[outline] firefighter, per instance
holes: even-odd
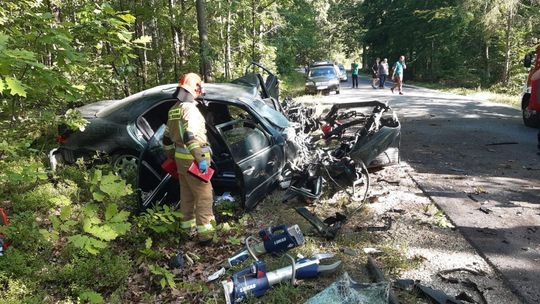
[[[211,151],[206,134],[205,119],[197,107],[198,103],[196,99],[202,92],[202,81],[199,75],[191,72],[182,76],[175,94],[179,101],[169,110],[167,125],[163,141],[164,146],[169,156],[174,156],[177,167],[180,185],[180,210],[183,216],[181,228],[188,232],[195,228],[197,233],[197,241],[207,243],[213,238],[214,230],[212,223],[214,217],[212,208],[213,202],[212,185],[193,176],[187,172],[190,165],[195,161],[200,172],[206,172],[210,164],[211,156]]]

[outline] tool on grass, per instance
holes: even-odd
[[[248,259],[250,255],[256,260],[258,260],[258,256],[268,253],[274,253],[283,252],[298,246],[303,245],[305,241],[304,236],[298,225],[294,225],[289,227],[286,225],[280,225],[278,226],[265,228],[259,231],[259,236],[261,241],[251,244],[250,242],[253,237],[249,236],[246,240],[246,244],[245,248],[237,252],[225,262],[225,267],[230,267],[241,264]]]
[[[335,254],[327,253],[317,254],[310,258],[300,256],[296,261],[291,257],[292,264],[288,266],[266,273],[266,263],[260,260],[255,262],[252,266],[243,269],[233,274],[231,278],[221,283],[223,287],[227,304],[238,303],[250,296],[261,297],[272,286],[284,281],[291,280],[294,285],[295,279],[301,279],[316,278],[321,274],[334,272],[340,266],[341,260],[329,265],[321,265],[321,260],[333,258]]]
[[[237,252],[223,263],[222,268],[208,277],[207,281],[209,282],[217,279],[225,273],[225,268],[229,268],[240,264],[246,261],[251,256],[256,261],[258,261],[258,256],[268,253],[272,254],[286,251],[295,247],[303,245],[305,241],[304,236],[298,225],[294,225],[289,227],[286,225],[280,225],[278,226],[265,228],[259,231],[260,241],[253,243],[251,243],[253,236],[246,238],[245,247]]]

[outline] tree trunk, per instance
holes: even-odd
[[[199,35],[199,40],[200,48],[199,46],[200,56],[200,73],[203,77],[204,82],[209,80],[210,69],[208,59],[206,55],[208,46],[208,37],[206,27],[206,21],[203,0],[196,0],[197,22],[198,29]]]
[[[227,12],[226,27],[226,32],[225,34],[226,36],[225,41],[226,39],[225,48],[225,77],[228,81],[231,77],[231,18],[232,0],[227,0],[228,4]]]
[[[506,20],[505,37],[505,61],[503,73],[503,78],[502,80],[504,85],[507,85],[509,80],[510,68],[511,52],[512,44],[511,39],[512,41],[512,26],[514,15],[513,17],[514,12],[514,8],[512,5],[508,8],[508,12]]]
[[[256,14],[256,7],[255,0],[252,0],[252,8],[251,6],[252,12],[252,37],[252,61],[255,61],[256,59]]]
[[[491,73],[490,54],[490,49],[489,44],[490,43],[486,42],[484,48],[485,69],[485,80],[488,84],[490,82],[491,78]]]
[[[156,79],[157,83],[160,84],[163,82],[164,76],[163,65],[163,61],[161,49],[159,45],[160,40],[160,36],[156,14],[152,14],[151,20],[151,24],[150,29],[151,27],[152,44],[153,52],[155,56],[156,68],[157,68]],[[154,0],[150,1],[150,7],[155,8],[156,4]]]
[[[176,19],[176,15],[174,14],[175,0],[169,0],[168,2],[169,6],[169,10],[171,14],[171,34],[173,46],[172,50],[172,54],[174,61],[174,70],[175,80],[179,80],[179,71],[178,66],[180,56],[179,51],[179,37],[177,29]]]
[[[362,45],[362,55],[361,59],[362,57],[361,67],[362,69],[367,68],[368,68],[369,64],[368,66],[367,61],[366,46],[364,45]]]

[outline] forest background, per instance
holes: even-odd
[[[489,90],[518,95],[527,76],[521,60],[540,42],[540,3],[536,0],[259,0],[108,0],[1,0],[0,5],[0,206],[8,213],[9,225],[0,225],[0,234],[12,243],[0,260],[0,303],[71,303],[75,302],[112,303],[176,301],[188,299],[194,302],[208,303],[220,298],[219,287],[211,288],[200,279],[202,268],[181,276],[164,265],[179,246],[178,213],[166,207],[155,208],[139,214],[133,213],[133,189],[106,166],[89,166],[82,162],[51,171],[47,162],[47,151],[55,146],[54,138],[59,121],[76,128],[84,127],[84,122],[70,108],[105,99],[118,99],[161,84],[176,83],[182,74],[189,71],[204,71],[210,81],[228,81],[241,75],[249,62],[255,60],[278,73],[286,94],[296,85],[303,92],[303,75],[295,71],[314,61],[327,59],[345,63],[356,60],[368,67],[375,57],[388,58],[391,63],[404,54],[409,62],[404,79],[444,86]],[[246,216],[241,217],[222,230],[221,240],[213,253],[216,258],[236,250],[246,232]],[[280,297],[297,303],[308,296],[285,286],[273,294],[278,304]],[[204,256],[192,256],[198,266],[205,267]],[[198,22],[203,25],[205,35],[200,35]],[[223,210],[225,214],[232,215],[237,210]]]
[[[353,1],[327,0],[203,0],[206,31],[203,54],[208,61],[210,80],[226,81],[239,76],[250,61],[255,60],[284,76],[291,74],[295,68],[317,60],[330,59],[340,61],[356,59],[369,65],[375,57],[387,57],[391,63],[401,54],[405,55],[409,64],[405,79],[476,88],[487,88],[495,86],[498,90],[516,93],[521,87],[525,70],[522,66],[522,59],[538,42],[540,31],[538,13],[540,6],[537,0],[448,0],[443,1],[385,0]],[[178,0],[105,1],[57,0],[4,0],[0,5],[0,85],[1,115],[20,116],[19,112],[35,108],[57,112],[72,106],[104,99],[120,98],[160,84],[177,82],[182,73],[200,70],[201,54],[197,23],[196,1]]]

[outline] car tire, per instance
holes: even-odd
[[[123,178],[130,182],[136,178],[138,169],[139,156],[136,156],[137,153],[135,151],[124,150],[115,152],[112,156],[111,163],[115,171]]]
[[[390,147],[373,159],[368,166],[370,168],[376,168],[388,166],[397,164],[400,162],[399,149],[398,147]]]
[[[535,128],[539,128],[540,126],[540,116],[538,112],[533,112],[527,109],[529,104],[530,99],[530,95],[531,94],[527,93],[523,95],[522,100],[522,105],[521,103],[523,121],[525,126]]]
[[[340,94],[340,88],[339,85],[336,91],[336,94]]]

